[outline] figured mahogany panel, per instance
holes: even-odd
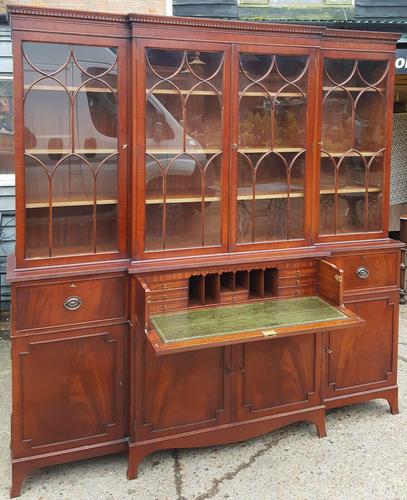
[[[283,411],[285,407],[295,405],[306,406],[315,402],[316,382],[316,373],[318,362],[316,356],[316,335],[312,333],[304,335],[244,344],[236,349],[241,349],[240,382],[238,392],[238,414],[241,419],[258,416],[262,413],[277,413]]]
[[[217,424],[221,413],[225,412],[225,348],[214,348],[168,356],[156,357],[150,347],[146,344],[144,370],[144,400],[143,405],[144,411],[143,424],[148,426],[151,431],[180,432],[183,427],[190,425],[210,426]]]
[[[18,313],[16,316],[17,330],[22,330],[51,327],[120,318],[126,320],[126,278],[122,275],[96,278],[92,276],[84,279],[60,280],[41,282],[28,285],[19,285],[16,292]]]
[[[79,332],[64,332],[60,334],[47,334],[40,337],[22,337],[14,340],[13,345],[13,456],[38,454],[121,438],[125,436],[124,393],[126,386],[125,363],[125,343],[127,336],[126,327],[117,326],[108,328],[94,329]]]
[[[398,263],[399,255],[398,251],[393,253],[377,253],[341,256],[328,259],[333,262],[340,268],[344,270],[344,289],[349,290],[371,288],[386,286],[397,285],[399,278],[399,267]]]
[[[361,327],[345,329],[329,333],[328,344],[326,351],[327,361],[327,372],[324,391],[328,397],[344,393],[350,393],[391,382],[391,376],[394,369],[393,362],[393,345],[397,327],[397,321],[398,305],[391,296],[367,298],[347,303],[347,307],[365,319],[367,323]]]

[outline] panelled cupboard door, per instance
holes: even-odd
[[[320,403],[319,380],[321,353],[321,334],[310,333],[302,335],[283,338],[275,338],[234,347],[238,362],[237,409],[237,418],[242,420],[286,412],[317,405]]]
[[[125,358],[127,338],[127,326],[111,326],[98,328],[63,332],[56,334],[44,334],[14,339],[12,349],[13,379],[13,408],[12,417],[13,437],[12,450],[14,458],[47,453],[126,438],[125,396],[126,386],[126,365]]]
[[[139,370],[139,379],[135,381],[137,386],[136,397],[143,397],[142,407],[144,412],[136,419],[136,438],[141,440],[150,438],[195,430],[228,423],[230,419],[230,357],[230,347],[213,348],[198,350],[166,356],[156,356],[151,347],[146,340],[144,344],[145,353],[142,374]]]
[[[229,97],[230,45],[172,41],[170,50],[167,41],[146,40],[138,42],[138,61],[136,78],[138,91],[137,107],[140,119],[137,124],[136,137],[139,152],[136,160],[138,192],[136,207],[138,218],[138,253],[158,256],[162,254],[173,255],[219,252],[226,249],[227,229],[227,189],[229,153]]]
[[[398,292],[390,295],[356,299],[346,303],[347,307],[366,320],[366,324],[357,328],[346,329],[330,332],[328,337],[325,351],[325,370],[323,386],[324,398],[330,398],[381,387],[396,384],[396,364],[397,360],[395,355],[397,343],[398,315]]]
[[[126,123],[126,42],[115,39],[36,34],[24,35],[16,34],[15,72],[22,77],[16,79],[16,123],[17,227],[17,259],[29,266],[38,264],[38,260],[56,263],[63,261],[96,260],[114,258],[125,255],[127,148]]]
[[[320,95],[321,103],[321,118],[319,192],[319,238],[326,241],[343,239],[363,239],[387,234],[389,169],[384,166],[390,164],[391,130],[394,70],[394,64],[387,54],[373,53],[367,58],[366,53],[327,51],[322,53],[321,64],[322,91]]]
[[[234,48],[232,64],[232,110],[231,195],[231,243],[234,250],[301,245],[310,239],[311,191],[314,118],[313,108],[315,104],[315,51],[299,47],[281,48],[283,47],[239,45]]]

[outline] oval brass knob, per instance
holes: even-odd
[[[367,267],[363,266],[359,266],[356,270],[356,275],[361,279],[366,279],[369,275],[369,271]]]
[[[235,150],[239,149],[238,148],[238,147],[237,143],[233,143],[232,145],[232,149]]]
[[[82,304],[82,300],[77,296],[70,296],[65,299],[64,304],[64,308],[70,311],[74,311],[80,308]]]

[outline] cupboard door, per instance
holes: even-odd
[[[126,172],[126,126],[126,103],[124,58],[125,54],[125,43],[103,38],[103,46],[92,40],[93,44],[23,41],[21,45],[23,84],[22,109],[23,123],[21,133],[23,137],[22,178],[18,184],[26,187],[21,209],[25,214],[17,220],[25,220],[25,243],[22,257],[26,259],[47,259],[53,257],[92,256],[123,253],[125,249],[124,229]]]
[[[364,391],[396,383],[396,359],[398,312],[398,293],[392,295],[360,298],[347,302],[346,307],[354,311],[357,315],[366,320],[366,324],[357,328],[352,328],[329,332],[325,354],[325,379],[323,385],[324,399],[333,398],[348,394]]]
[[[141,226],[143,247],[142,252],[175,251],[178,256],[181,249],[201,249],[226,246],[226,223],[227,195],[225,191],[227,178],[228,120],[228,88],[229,54],[224,45],[191,43],[173,41],[169,50],[168,42],[144,41],[140,50],[139,79],[142,92],[140,106],[144,107],[144,132],[140,129],[139,146],[141,151],[145,151],[145,157],[139,159],[140,196],[138,213],[145,213]]]
[[[286,246],[288,241],[295,240],[297,245],[308,237],[307,219],[310,215],[306,200],[306,191],[309,186],[313,127],[310,105],[314,99],[311,85],[314,57],[311,51],[298,48],[283,52],[281,48],[240,46],[234,55],[233,70],[236,83],[233,92],[233,141],[237,147],[232,151],[233,179],[232,209],[236,216],[232,231],[232,242],[241,248],[254,245],[264,247],[275,241]]]
[[[320,197],[319,232],[320,236],[337,236],[354,233],[356,237],[362,233],[382,233],[384,229],[384,213],[386,196],[385,189],[385,165],[389,162],[388,139],[392,109],[388,103],[388,94],[392,95],[392,76],[391,63],[385,56],[378,55],[376,59],[368,59],[351,54],[342,58],[328,52],[323,59],[322,115],[320,165]]]
[[[230,348],[226,347],[205,349],[157,357],[148,342],[144,341],[145,355],[142,372],[139,369],[139,377],[135,382],[139,390],[136,390],[136,398],[142,394],[143,402],[136,402],[137,409],[143,408],[142,413],[137,420],[136,439],[147,439],[155,436],[179,433],[201,428],[205,428],[227,423],[230,417]]]
[[[126,388],[126,364],[125,359],[127,336],[127,327],[121,326],[107,327],[15,338],[12,342],[13,384],[12,446],[14,458],[25,456],[42,454],[126,438],[125,392]]]
[[[238,378],[237,405],[237,419],[254,418],[269,414],[276,414],[316,405],[320,403],[319,386],[320,358],[321,348],[320,334],[309,333],[285,338],[268,340],[244,344],[235,348],[240,358],[240,374]]]

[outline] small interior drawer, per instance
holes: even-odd
[[[16,290],[17,300],[17,330],[23,330],[70,325],[88,322],[122,318],[126,320],[126,278],[122,275],[117,275],[97,278],[90,277],[68,280],[57,280],[19,285]]]
[[[147,295],[147,302],[154,302],[177,299],[178,298],[188,298],[188,288],[170,288],[166,290],[160,290],[150,291]]]
[[[154,302],[150,303],[149,308],[151,314],[176,310],[186,309],[188,306],[188,299],[186,298],[182,298],[170,300],[166,300],[159,302]]]
[[[189,279],[186,278],[182,279],[171,280],[161,281],[150,281],[146,278],[145,281],[150,291],[161,291],[169,289],[178,288],[187,288],[188,286],[188,280]]]
[[[398,257],[398,252],[391,253],[377,253],[341,256],[330,259],[340,268],[344,270],[344,289],[348,290],[379,287],[397,285],[399,280]]]

